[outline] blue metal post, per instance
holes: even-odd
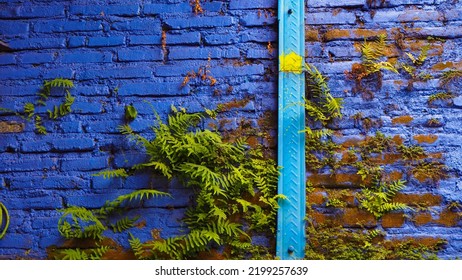
[[[277,256],[283,260],[303,258],[305,249],[305,216],[306,212],[305,169],[305,136],[303,132],[305,124],[304,99],[305,83],[303,71],[305,46],[304,33],[304,0],[279,0],[278,7],[279,29],[279,53],[278,134],[278,164],[282,167],[277,191],[288,198],[281,201],[278,216],[277,245]]]

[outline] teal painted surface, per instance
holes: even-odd
[[[277,248],[277,256],[281,259],[299,259],[304,257],[305,237],[305,175],[305,157],[304,148],[305,142],[304,133],[299,133],[304,129],[305,123],[304,109],[302,105],[305,85],[303,73],[285,72],[279,70],[278,115],[278,163],[282,168],[278,188],[280,194],[284,194],[288,198],[281,202],[278,214]],[[304,0],[279,0],[279,55],[294,53],[304,56]]]

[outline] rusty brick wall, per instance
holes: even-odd
[[[378,219],[364,210],[358,208],[358,202],[355,196],[360,187],[361,177],[354,172],[339,171],[335,176],[327,170],[311,170],[307,177],[314,187],[314,191],[308,195],[308,201],[315,208],[314,219],[319,222],[335,219],[337,223],[346,227],[365,227],[383,229],[389,238],[424,237],[428,240],[443,238],[449,242],[440,253],[440,258],[456,258],[462,255],[462,236],[460,214],[457,206],[462,199],[460,175],[462,171],[462,140],[461,135],[462,129],[460,81],[454,80],[450,85],[442,86],[441,80],[443,73],[449,70],[460,70],[462,66],[462,3],[455,1],[390,0],[386,1],[349,0],[345,1],[308,0],[306,4],[306,61],[318,67],[322,73],[329,77],[329,85],[335,96],[344,98],[343,119],[330,125],[334,132],[333,140],[345,149],[361,144],[364,139],[380,131],[398,143],[423,146],[432,158],[441,160],[448,168],[449,177],[438,182],[412,176],[404,172],[403,162],[394,154],[378,155],[377,160],[393,178],[407,180],[406,188],[395,198],[395,202],[404,202],[419,209],[415,211],[400,211],[387,214]],[[355,82],[346,78],[355,66],[361,64],[361,46],[365,39],[372,40],[380,34],[386,34],[388,45],[385,60],[395,64],[410,61],[405,52],[418,56],[424,46],[430,44],[428,58],[418,70],[432,75],[428,81],[415,81],[409,87],[409,78],[401,69],[399,74],[384,70],[382,84],[373,90],[373,96],[363,96],[355,90]],[[342,198],[347,202],[346,207],[337,210],[326,206],[329,196],[346,189]],[[443,101],[429,102],[429,97],[438,92],[451,92],[455,97]],[[360,114],[362,119],[356,122],[352,116]],[[364,126],[365,119],[369,125]]]

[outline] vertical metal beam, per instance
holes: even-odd
[[[304,0],[279,0],[278,7],[279,31],[279,72],[278,113],[278,164],[282,167],[279,179],[278,192],[288,198],[281,201],[278,216],[277,245],[276,253],[279,258],[284,260],[291,259],[300,259],[304,257],[305,245],[305,216],[306,212],[305,183],[305,136],[303,132],[305,124],[304,99],[305,83],[303,71],[305,49],[304,44]]]

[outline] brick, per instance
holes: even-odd
[[[111,200],[111,198],[115,195],[107,194],[90,194],[86,195],[71,195],[67,197],[66,202],[68,206],[76,206],[90,208],[98,208],[104,205],[106,201]]]
[[[52,151],[51,150],[51,144],[47,141],[28,141],[30,142],[23,143],[22,146],[21,150],[26,153],[46,152]]]
[[[386,213],[382,218],[381,223],[383,228],[398,228],[403,226],[405,222],[405,219],[404,214],[400,213]]]
[[[205,39],[205,43],[208,45],[230,45],[239,42],[239,38],[238,34],[228,33],[226,34],[214,34],[206,35],[204,39]]]
[[[149,78],[152,76],[152,72],[149,68],[144,68],[138,67],[140,68],[128,68],[96,70],[88,70],[77,75],[77,79],[82,80],[89,80],[97,78],[106,79],[122,79],[145,78]]]
[[[345,187],[360,186],[363,182],[360,175],[354,174],[333,174],[335,175],[327,174],[312,174],[307,177],[307,179],[313,186],[338,187]]]
[[[397,22],[415,22],[419,21],[423,22],[430,21],[438,21],[442,15],[437,11],[413,10],[408,10],[404,12],[398,11],[386,11],[379,11],[374,15],[373,22],[378,23],[378,22],[382,23]]]
[[[275,57],[276,53],[276,51],[270,51],[267,49],[251,49],[247,51],[247,58],[250,59],[270,59]]]
[[[20,149],[19,148],[20,145],[15,136],[5,135],[1,135],[2,141],[0,141],[0,152],[12,151],[16,151]]]
[[[249,65],[237,67],[230,66],[226,67],[213,67],[211,71],[212,75],[213,76],[217,78],[220,77],[244,76],[259,75],[263,75],[265,71],[265,69],[263,65],[259,64],[251,64],[253,65]]]
[[[442,198],[440,195],[436,195],[428,193],[420,193],[416,194],[408,193],[399,193],[394,197],[393,202],[404,203],[411,206],[428,207],[435,206],[439,206],[442,202]]]
[[[268,29],[253,29],[247,31],[241,32],[240,41],[243,42],[257,42],[262,43],[275,42],[278,38],[277,34],[274,30]]]
[[[64,133],[81,133],[82,131],[81,121],[71,121],[69,122],[60,122],[59,126],[60,130]]]
[[[15,199],[15,205],[10,205],[10,209],[14,209],[35,210],[54,210],[58,208],[63,208],[63,202],[61,197],[57,196],[47,195],[49,196],[35,197],[19,198]]]
[[[0,65],[7,65],[16,64],[16,55],[6,54],[0,54]]]
[[[357,7],[363,7],[366,3],[362,0],[346,0],[339,2],[337,2],[329,0],[318,0],[314,1],[307,1],[306,7],[311,8],[320,8],[324,7],[333,8],[339,7],[341,8],[350,7],[348,8]]]
[[[90,151],[94,149],[95,145],[95,143],[93,139],[76,137],[77,138],[71,138],[57,139],[51,140],[51,143],[53,151],[60,152],[73,151],[71,152],[86,151]]]
[[[143,163],[147,161],[148,159],[146,155],[144,154],[136,153],[132,153],[128,154],[126,153],[123,153],[115,155],[114,160],[114,167],[117,168],[129,168],[137,164]]]
[[[0,18],[11,19],[20,19],[41,18],[46,18],[64,16],[64,6],[53,6],[49,5],[43,6],[29,5],[25,5],[19,6],[18,4],[12,5],[8,7],[3,7],[0,11]]]
[[[307,203],[312,204],[319,204],[317,205],[323,204],[326,200],[325,195],[323,191],[314,191],[316,192],[312,192],[307,195]]]
[[[414,223],[416,226],[420,226],[431,223],[433,220],[432,215],[429,213],[425,213],[419,213],[414,215],[413,218]]]
[[[69,10],[70,14],[87,16],[94,15],[92,16],[99,15],[106,15],[127,16],[134,16],[139,15],[140,11],[139,5],[114,5],[96,6],[86,5],[84,6],[80,5],[75,6],[70,6]]]
[[[160,45],[162,41],[162,37],[159,35],[141,35],[139,36],[132,36],[128,37],[129,45],[134,45],[132,46],[141,45]]]
[[[208,59],[209,57],[213,59],[220,58],[240,58],[240,50],[234,47],[230,48],[213,48],[207,47],[203,48],[191,47],[172,47],[170,49],[169,58],[173,60],[194,59]]]
[[[184,32],[186,33],[176,34],[169,34],[169,33],[166,35],[166,39],[167,45],[184,44],[200,44],[201,40],[201,33],[199,32]]]
[[[277,1],[275,0],[255,0],[251,1],[243,0],[231,0],[229,6],[230,10],[251,9],[258,9],[273,8],[277,8]]]
[[[84,124],[83,127],[85,132],[94,133],[109,133],[118,134],[120,133],[117,128],[119,126],[123,124],[121,120],[111,120],[107,121],[92,121],[88,124]]]
[[[233,17],[227,16],[216,16],[212,17],[195,17],[186,19],[184,18],[176,18],[166,19],[165,23],[171,28],[174,29],[200,28],[226,27],[234,25],[235,21]]]
[[[76,72],[69,68],[51,68],[53,69],[48,69],[44,72],[42,72],[42,78],[46,80],[51,80],[56,78],[57,77],[71,79],[73,79]]]
[[[72,53],[66,53],[62,55],[61,62],[66,63],[105,63],[112,62],[112,54],[108,52],[74,52]]]
[[[159,20],[155,19],[132,19],[134,20],[129,20],[121,21],[113,23],[111,27],[115,30],[120,31],[145,31],[145,33],[159,33],[161,29],[161,25]]]
[[[17,36],[21,34],[27,34],[29,31],[29,24],[24,22],[14,21],[0,21],[0,35],[6,36],[10,35]]]
[[[0,239],[0,247],[3,248],[11,248],[26,249],[30,249],[32,246],[34,238],[34,235],[30,235],[13,233],[7,232],[9,233],[4,236],[4,238]]]
[[[54,61],[55,57],[53,53],[28,53],[21,55],[18,57],[21,63],[29,64],[33,64],[50,63]]]
[[[61,170],[66,172],[67,171],[90,171],[99,170],[107,168],[108,164],[108,158],[104,156],[99,156],[101,157],[74,158],[74,159],[67,158],[61,162]]]
[[[6,67],[0,69],[0,80],[5,80],[10,79],[14,80],[27,79],[31,79],[38,78],[40,74],[40,70],[38,69],[32,69],[24,68],[20,69],[11,67],[6,68]]]
[[[69,37],[68,42],[68,47],[73,48],[81,47],[85,46],[86,42],[86,37],[82,36],[71,36],[73,37]]]
[[[22,123],[12,122],[0,121],[0,133],[18,133],[24,131],[24,129],[25,125]]]
[[[275,16],[270,16],[266,14],[259,12],[253,12],[247,14],[243,16],[240,20],[243,25],[248,27],[257,26],[271,25],[276,23],[277,19]]]
[[[342,221],[344,225],[344,226],[351,227],[373,227],[377,225],[377,221],[371,213],[355,208],[346,208],[345,210],[344,208],[344,213],[342,216]]]
[[[356,20],[356,15],[352,12],[347,12],[343,10],[341,12],[337,13],[323,12],[311,13],[307,13],[305,17],[305,24],[312,25],[341,24],[355,24]]]
[[[420,144],[424,143],[431,144],[435,143],[438,138],[438,136],[436,135],[426,135],[421,134],[413,136],[414,140],[415,140]]]
[[[126,84],[121,86],[118,93],[121,96],[171,96],[184,95],[189,93],[189,86],[187,85],[181,88],[181,83],[167,82],[158,83]]]
[[[102,104],[93,102],[82,102],[78,101],[80,102],[75,102],[72,106],[72,113],[75,114],[95,114],[102,113],[103,111]]]
[[[160,15],[170,13],[190,13],[192,10],[191,4],[185,2],[184,3],[172,4],[145,4],[143,9],[143,13],[146,15]]]
[[[101,176],[93,176],[91,180],[91,186],[93,190],[98,191],[103,191],[118,189],[123,187],[124,179],[122,178],[114,178],[116,177],[110,178],[105,178]]]
[[[125,36],[111,36],[109,37],[92,37],[88,38],[88,43],[86,44],[90,47],[100,47],[119,46],[124,45],[125,40]]]
[[[80,32],[101,31],[102,29],[102,21],[88,21],[90,20],[82,21],[77,21],[55,20],[51,20],[49,21],[45,21],[37,22],[33,27],[34,31],[40,33],[48,33],[71,32]]]
[[[392,124],[397,125],[403,124],[406,125],[411,123],[414,119],[412,116],[406,115],[404,116],[396,117],[392,119]]]
[[[126,49],[120,50],[117,52],[119,61],[127,62],[134,61],[159,61],[163,60],[163,55],[162,50],[158,48],[140,49],[128,48],[124,48]]]
[[[11,48],[15,50],[35,50],[40,49],[38,50],[48,49],[59,48],[63,48],[66,46],[66,42],[65,38],[29,38],[27,39],[18,39],[12,40],[8,42]]]

